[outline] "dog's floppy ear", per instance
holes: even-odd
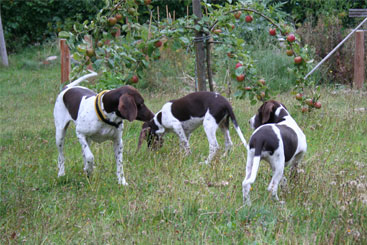
[[[142,130],[141,130],[139,138],[138,143],[137,151],[139,151],[141,147],[143,140],[146,139],[147,135],[147,133],[150,129],[149,123],[147,122],[145,122],[142,127]]]
[[[267,103],[263,106],[262,111],[262,124],[264,124],[269,121],[270,117],[275,105],[271,102],[265,102]]]
[[[131,122],[137,118],[138,111],[137,106],[135,102],[134,97],[128,94],[124,94],[120,96],[119,101],[118,109],[122,117],[126,119]]]

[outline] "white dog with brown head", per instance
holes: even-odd
[[[243,199],[245,204],[251,204],[249,194],[251,186],[255,181],[261,159],[266,160],[270,165],[273,171],[273,176],[267,190],[271,192],[274,199],[278,200],[277,191],[279,183],[283,177],[284,167],[291,166],[295,170],[298,163],[302,158],[307,149],[306,137],[294,119],[292,118],[284,105],[274,100],[270,100],[265,102],[258,110],[257,114],[251,118],[249,122],[254,131],[250,139],[247,157],[246,176],[242,183]]]

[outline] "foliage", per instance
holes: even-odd
[[[348,10],[352,8],[367,8],[367,3],[363,0],[330,0],[326,1],[314,0],[292,0],[285,2],[283,9],[288,13],[292,15],[297,23],[302,23],[308,19],[313,21],[312,25],[317,25],[319,18],[327,19],[337,17],[339,21],[341,21],[343,27],[354,26],[356,22],[356,18],[348,18]],[[283,2],[285,1],[279,0],[272,0],[272,2]]]
[[[11,52],[19,50],[24,46],[37,43],[41,43],[50,38],[55,37],[55,34],[62,29],[69,28],[71,24],[76,21],[80,21],[93,18],[97,12],[104,4],[103,0],[85,0],[71,1],[43,0],[29,0],[25,1],[21,0],[2,0],[0,3],[0,8],[5,37],[7,44],[7,49]]]
[[[288,180],[288,187],[279,189],[279,197],[285,204],[273,202],[266,189],[273,171],[265,161],[261,163],[256,181],[251,192],[253,203],[252,207],[242,207],[241,185],[245,172],[246,152],[234,129],[230,126],[234,148],[227,156],[222,151],[210,166],[198,165],[207,156],[208,146],[204,130],[200,127],[191,136],[192,153],[188,156],[180,151],[177,136],[166,134],[164,147],[157,151],[149,151],[145,146],[136,154],[136,147],[142,122],[124,123],[124,169],[129,186],[123,187],[117,185],[112,143],[92,144],[91,149],[95,156],[96,166],[93,176],[88,179],[84,173],[80,145],[76,136],[74,125],[70,125],[66,136],[65,153],[66,176],[57,178],[57,149],[55,145],[55,132],[52,111],[60,83],[60,70],[59,65],[42,67],[38,69],[19,69],[18,65],[6,69],[0,68],[0,204],[0,244],[133,244],[216,244],[220,243],[227,244],[365,244],[367,240],[367,160],[366,117],[363,108],[367,108],[366,94],[342,88],[323,87],[321,101],[325,106],[317,113],[302,114],[291,106],[294,102],[291,94],[284,93],[274,97],[286,105],[307,136],[308,151],[299,167],[298,178],[294,181]],[[232,104],[240,127],[247,140],[252,132],[247,121],[256,112],[259,105],[252,106],[244,100],[231,99]],[[149,108],[156,112],[167,101],[187,93],[165,93],[141,91]],[[40,54],[46,55],[50,52],[39,47],[35,50],[10,57],[11,64],[22,64],[24,56],[36,63]],[[150,76],[161,76],[161,70],[150,70]],[[218,141],[222,147],[224,139],[218,131]],[[288,178],[289,169],[284,171]]]

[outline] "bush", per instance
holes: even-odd
[[[27,45],[31,44],[40,43],[52,37],[55,37],[57,32],[63,29],[70,29],[75,21],[79,21],[87,19],[92,19],[98,11],[104,4],[104,0],[81,0],[77,1],[69,0],[58,1],[50,0],[29,0],[25,1],[21,0],[2,0],[0,4],[2,20],[8,52],[14,52]]]
[[[333,16],[331,17],[320,17],[314,27],[312,23],[315,22],[311,18],[304,22],[302,26],[297,30],[298,34],[302,36],[302,41],[306,44],[313,46],[315,49],[315,59],[320,60],[326,56],[331,50],[339,44],[348,33],[348,32],[342,25],[342,21],[337,17]],[[324,78],[328,81],[332,81],[333,83],[350,84],[353,79],[353,70],[354,44],[353,39],[349,39],[342,47],[338,49],[332,57],[324,64],[322,68],[325,74]]]

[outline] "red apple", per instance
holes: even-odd
[[[162,42],[159,40],[157,41],[156,41],[154,45],[156,45],[154,46],[158,48],[162,46]]]
[[[235,56],[230,52],[228,52],[227,55],[229,58],[233,58]]]
[[[295,99],[301,101],[303,97],[303,94],[301,93],[297,93],[295,97],[297,98]]]
[[[144,4],[147,5],[151,4],[151,0],[144,0]]]
[[[240,19],[240,17],[242,13],[241,11],[237,11],[234,15],[234,16],[236,19]]]
[[[139,79],[137,75],[133,75],[131,79],[132,84],[133,83],[137,83]]]
[[[258,80],[259,84],[263,86],[265,86],[266,83],[264,79],[262,78]]]
[[[296,39],[294,34],[291,34],[287,35],[287,41],[292,42],[296,41],[294,40]]]
[[[216,29],[212,31],[214,32],[212,33],[219,34],[223,31],[220,29]]]
[[[236,78],[238,82],[240,82],[244,80],[245,76],[246,75],[242,74],[236,77]]]
[[[236,27],[235,26],[234,24],[229,25],[231,26],[232,30]]]
[[[245,18],[245,20],[247,23],[251,23],[253,21],[253,17],[251,15],[247,15]]]
[[[244,89],[246,90],[244,91],[250,91],[252,88],[248,86],[247,85]]]
[[[301,64],[302,62],[302,57],[298,56],[294,58],[294,63],[297,64]]]
[[[302,113],[308,112],[309,111],[308,107],[305,106],[301,108]]]
[[[271,36],[275,36],[276,34],[276,29],[275,28],[271,28],[269,29],[269,33]]]
[[[286,50],[287,57],[288,56],[292,56],[293,54],[293,50],[290,49]]]
[[[313,106],[314,102],[313,104],[313,99],[306,99],[305,102],[307,105],[312,106]]]
[[[122,15],[118,13],[117,15],[116,13],[115,19],[116,17],[117,21],[120,21],[121,20],[123,16]]]
[[[321,103],[319,102],[315,102],[314,105],[315,108],[320,109],[321,107]]]
[[[243,66],[242,63],[238,62],[235,67],[235,69],[239,68],[239,67]]]
[[[257,95],[257,99],[259,100],[263,100],[265,97],[265,93],[263,90],[261,93]]]

